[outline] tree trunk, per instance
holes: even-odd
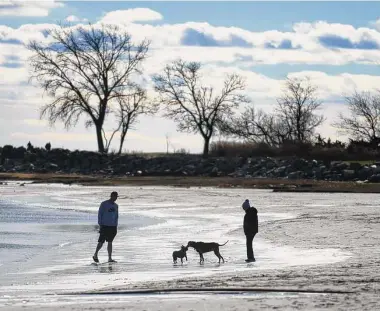
[[[209,147],[210,141],[210,137],[204,137],[204,141],[203,156],[205,158],[207,158],[209,154]]]
[[[118,154],[120,155],[122,152],[123,145],[124,143],[125,137],[127,133],[126,131],[122,131],[120,139],[119,151]]]
[[[98,148],[98,152],[103,153],[105,153],[104,142],[103,143],[102,127],[101,125],[95,124],[97,137]]]

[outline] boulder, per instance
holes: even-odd
[[[358,171],[357,176],[359,179],[360,180],[367,180],[373,175],[372,171],[369,167],[365,166],[363,167]]]
[[[357,171],[361,169],[362,165],[360,163],[356,162],[351,162],[349,166],[349,169],[352,170]]]
[[[379,183],[380,181],[380,174],[375,174],[373,175],[368,178],[368,182],[373,183]]]
[[[288,169],[286,166],[280,166],[282,167],[275,168],[273,171],[273,175],[276,177],[285,177],[286,175],[286,173]]]
[[[355,170],[350,170],[346,169],[344,170],[343,171],[343,179],[347,181],[349,180],[353,180],[356,176]]]
[[[58,171],[59,169],[58,165],[54,163],[45,163],[43,167],[45,169],[50,172]]]
[[[294,180],[297,179],[302,179],[304,176],[304,172],[300,171],[294,171],[296,172],[292,172],[288,174],[287,178],[290,179]]]

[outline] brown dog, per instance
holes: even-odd
[[[219,251],[219,246],[224,246],[228,241],[227,242],[223,244],[219,244],[214,242],[208,242],[210,243],[204,242],[199,242],[189,241],[187,247],[192,247],[199,253],[200,257],[200,264],[205,261],[204,260],[203,253],[214,251],[214,254],[219,258],[219,264],[221,259],[222,259],[224,264],[224,259],[221,255]]]
[[[189,248],[182,245],[180,250],[178,251],[174,251],[172,255],[173,257],[173,263],[177,263],[177,258],[179,258],[181,259],[181,263],[183,263],[183,260],[184,256],[187,262],[187,257],[186,252],[188,249]]]

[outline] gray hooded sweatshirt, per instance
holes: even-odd
[[[110,200],[105,200],[107,201],[102,202],[99,208],[98,215],[98,224],[101,226],[118,226],[118,205]]]

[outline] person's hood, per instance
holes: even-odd
[[[242,207],[244,211],[245,209],[245,211],[249,209],[251,207],[250,204],[249,200],[247,199],[243,202]]]

